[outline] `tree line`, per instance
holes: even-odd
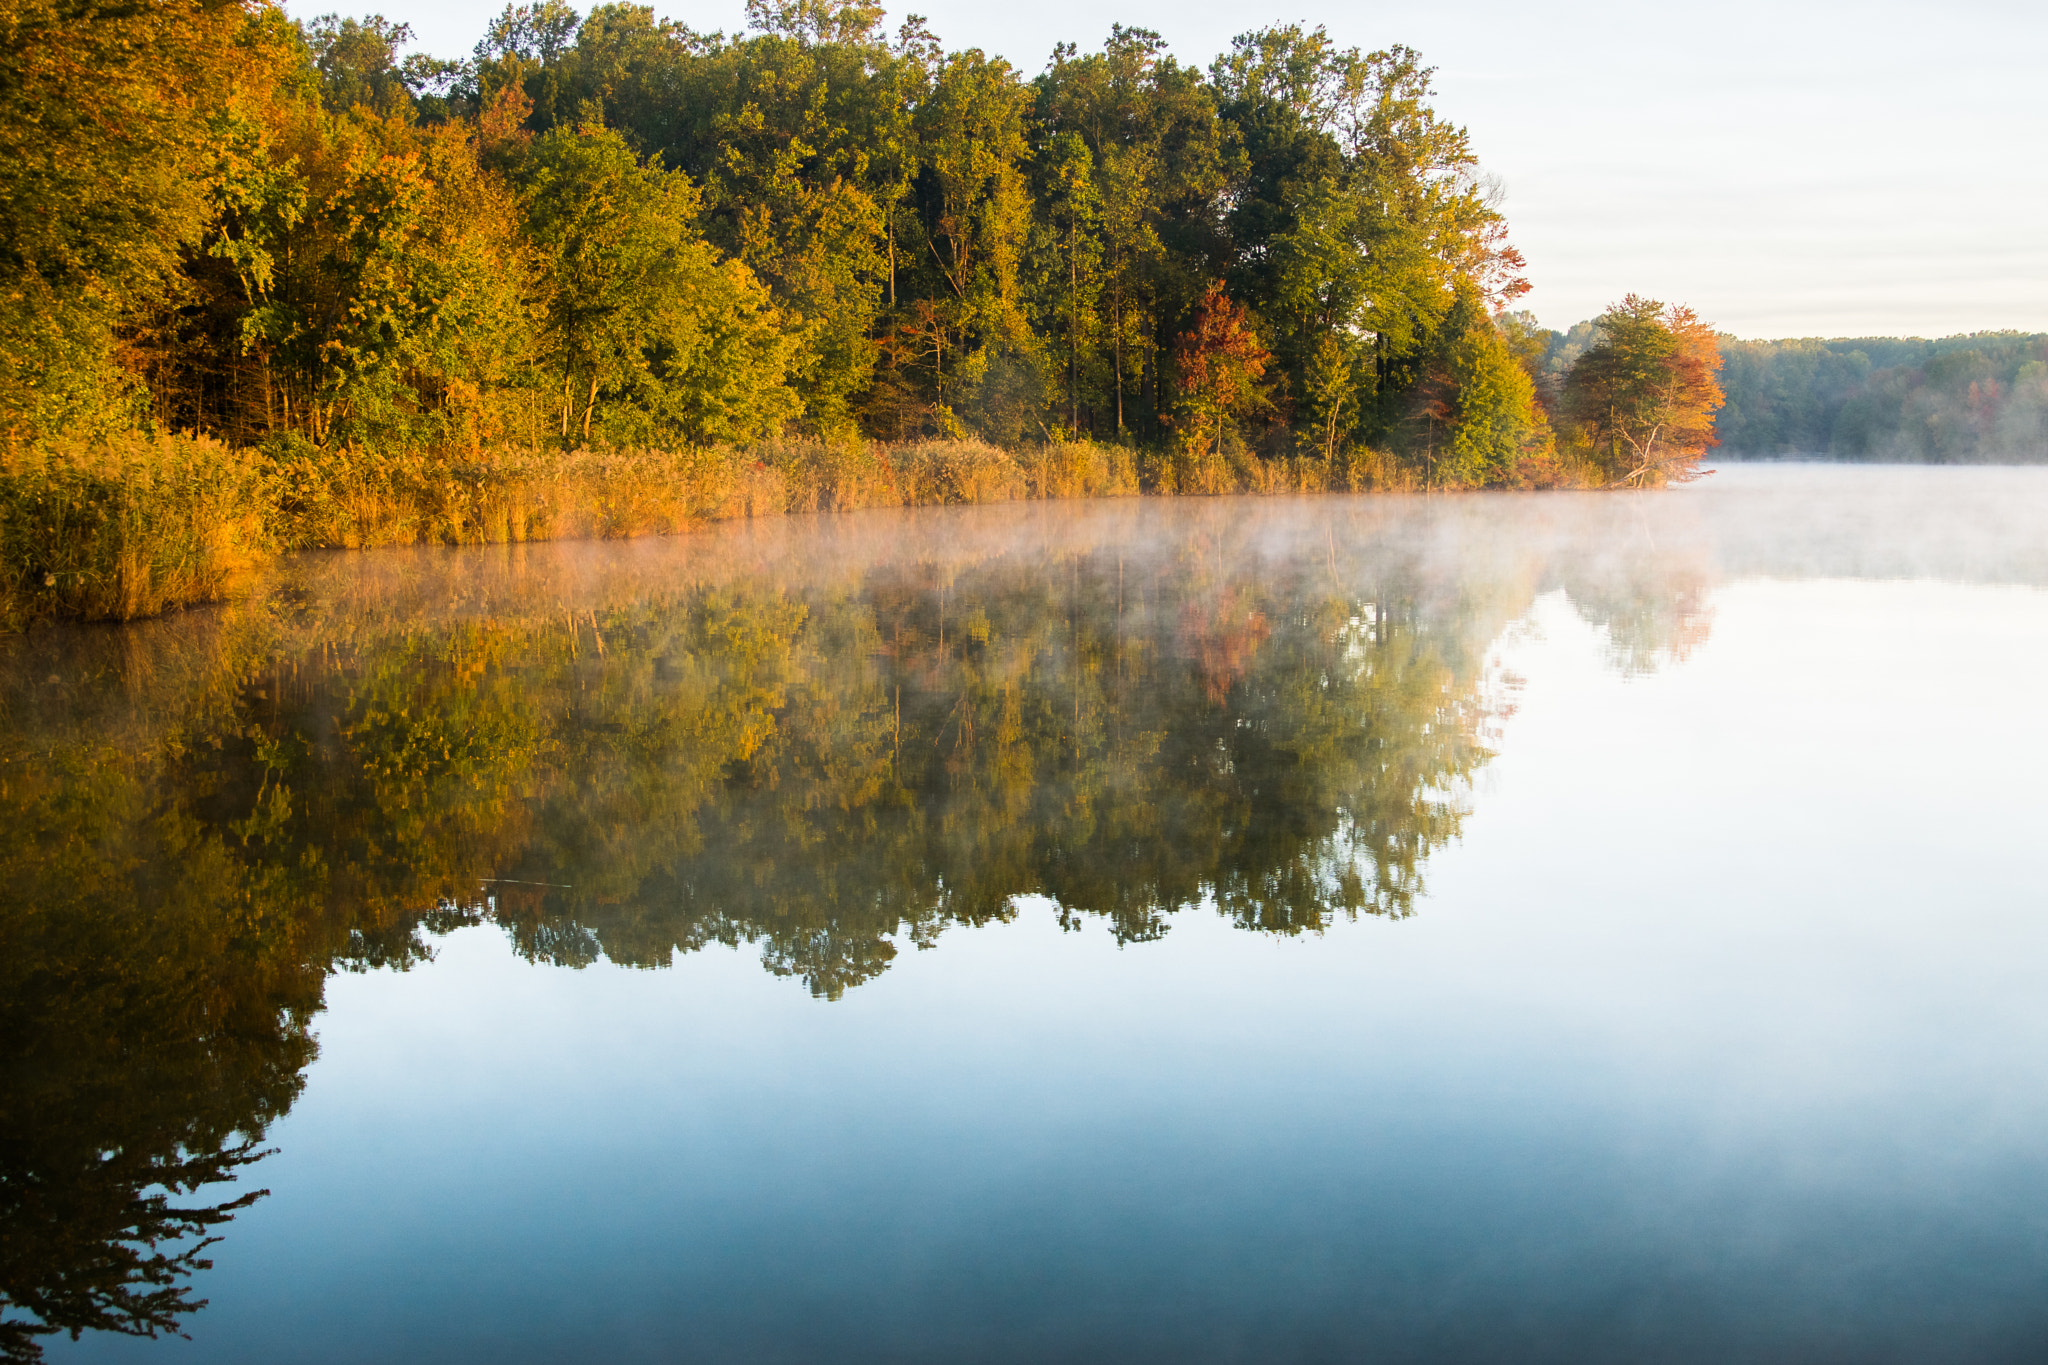
[[[452,467],[493,448],[700,446],[799,435],[823,441],[979,438],[1003,447],[1091,440],[1146,451],[1149,487],[1215,492],[1232,461],[1317,461],[1319,486],[1514,486],[1661,481],[1683,473],[1712,436],[1714,337],[1688,313],[1630,297],[1568,375],[1550,376],[1505,308],[1528,286],[1468,134],[1433,108],[1430,69],[1412,48],[1345,49],[1321,29],[1282,24],[1243,34],[1205,70],[1178,62],[1157,33],[1115,25],[1098,51],[1062,44],[1036,76],[977,49],[948,50],[916,17],[886,32],[881,7],[856,0],[751,0],[745,34],[700,33],[634,4],[508,6],[461,62],[407,53],[409,30],[378,15],[293,22],[265,0],[24,0],[0,17],[0,428],[12,447],[136,430],[200,433],[303,467],[310,451],[430,450]]]
[[[2038,462],[2048,458],[2048,335],[2002,332],[1961,335],[1938,340],[1879,338],[1749,341],[1721,338],[1727,404],[1719,418],[1720,445],[1732,456],[1798,456],[1922,463]]]

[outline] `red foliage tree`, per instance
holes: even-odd
[[[1189,326],[1177,340],[1173,351],[1179,390],[1173,420],[1183,449],[1192,455],[1220,451],[1222,435],[1230,421],[1255,408],[1263,396],[1257,384],[1272,357],[1251,326],[1247,311],[1228,297],[1220,283],[1210,284]]]

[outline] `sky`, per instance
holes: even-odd
[[[1993,0],[1948,5],[1741,0],[1710,6],[1568,0],[1365,6],[1313,0],[1265,10],[1211,0],[1124,0],[1114,8],[1078,0],[1039,0],[1029,5],[916,0],[949,47],[980,46],[1035,74],[1059,40],[1098,47],[1112,21],[1158,30],[1182,60],[1205,64],[1240,31],[1289,20],[1324,25],[1340,44],[1368,49],[1406,42],[1437,67],[1438,110],[1468,128],[1484,167],[1504,180],[1513,238],[1528,257],[1533,290],[1524,302],[1547,326],[1564,328],[1631,292],[1690,305],[1718,328],[1742,337],[1923,335],[2048,326],[2048,100],[2040,97],[2039,72],[2048,68],[2048,6]],[[467,53],[503,0],[452,0],[392,10],[415,31],[418,49],[449,57]],[[657,0],[657,13],[704,30],[742,28],[744,0]],[[328,8],[297,0],[301,18]]]

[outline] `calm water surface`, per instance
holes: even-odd
[[[1127,502],[797,519],[664,541],[303,558],[230,606],[125,629],[44,630],[0,643],[0,1280],[10,1321],[88,1330],[13,1340],[62,1361],[2026,1361],[2048,1356],[2048,714],[2048,471],[1739,467],[1667,495]]]

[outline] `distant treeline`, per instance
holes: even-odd
[[[1720,453],[1730,457],[1824,456],[1838,459],[1933,463],[2048,462],[2048,334],[1980,333],[1935,340],[1880,338],[1749,341],[1720,337],[1725,404],[1716,422]]]

